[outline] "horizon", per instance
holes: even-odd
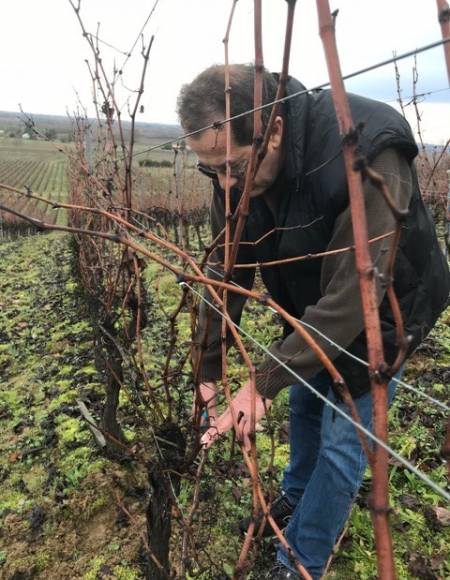
[[[450,104],[442,103],[430,103],[422,102],[418,103],[418,107],[420,123],[420,128],[416,110],[411,102],[405,107],[405,117],[410,125],[412,131],[417,142],[420,142],[419,128],[424,144],[436,147],[443,147],[448,144],[450,137],[450,122],[447,126],[441,122],[443,118],[450,119]],[[136,125],[141,126],[153,126],[166,127],[178,130],[179,135],[175,136],[168,136],[168,139],[176,140],[184,135],[180,124],[175,122],[166,122],[147,120],[141,120],[137,118]],[[51,117],[63,120],[69,122],[72,117],[67,112],[66,114],[28,111],[23,112],[32,117]],[[17,121],[20,121],[21,111],[12,111],[0,110],[0,115],[17,116]],[[401,113],[398,101],[386,103]],[[122,122],[129,125],[132,122],[127,118],[121,118]],[[97,121],[96,116],[88,116],[89,121]]]
[[[135,3],[130,11],[123,1],[112,3],[107,0],[92,0],[81,4],[81,16],[89,33],[97,35],[105,68],[109,73],[127,62],[116,85],[117,96],[126,117],[127,102],[139,81],[142,62],[139,44],[133,53],[138,31],[143,29],[145,44],[154,36],[142,102],[145,111],[136,118],[147,124],[176,125],[176,98],[181,87],[209,65],[224,62],[223,40],[231,6],[220,0],[197,0],[193,3],[182,0],[160,0],[150,17],[148,3]],[[20,102],[26,111],[40,111],[36,114],[63,116],[69,111],[86,107],[89,117],[93,117],[91,83],[85,62],[91,55],[69,2],[17,0],[4,0],[3,13],[10,25],[2,31],[0,46],[7,55],[0,64],[3,83],[0,105],[2,110],[14,112]],[[375,4],[370,0],[331,0],[332,9],[339,9],[336,25],[337,40],[343,74],[347,74],[392,57],[393,52],[400,54],[439,40],[441,35],[435,7],[428,3],[405,0],[380,0]],[[450,95],[442,45],[417,55],[418,79],[414,87],[412,72],[414,58],[410,57],[398,63],[401,89],[406,102],[416,90],[424,104],[424,128],[433,142],[444,143],[450,134],[450,124],[443,121],[450,118]],[[297,5],[289,73],[302,81],[305,86],[313,87],[329,80],[319,34],[314,2]],[[263,7],[264,64],[270,70],[280,70],[284,38],[286,2],[264,2]],[[252,62],[254,58],[253,35],[253,1],[242,0],[237,4],[230,37],[230,62]],[[347,91],[393,104],[397,98],[394,66],[390,65],[346,81]],[[408,18],[408,26],[404,26],[405,14]],[[436,115],[446,115],[437,122]],[[132,58],[123,56],[131,52]]]

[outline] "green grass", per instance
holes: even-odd
[[[99,453],[85,421],[81,419],[76,402],[77,397],[91,397],[102,389],[99,375],[94,372],[92,333],[89,323],[82,318],[77,290],[71,276],[71,255],[67,237],[52,234],[33,236],[0,245],[0,432],[0,475],[2,491],[0,495],[0,578],[24,577],[31,572],[33,577],[49,579],[82,577],[91,570],[93,557],[99,554],[117,573],[116,578],[136,578],[134,568],[127,563],[127,551],[136,554],[140,541],[133,531],[128,538],[117,537],[113,526],[119,510],[113,495],[119,489],[113,482],[120,481],[127,486],[127,470],[112,464]],[[34,529],[31,523],[35,513],[43,513],[42,520]],[[110,543],[119,547],[111,552]],[[114,466],[115,480],[109,471]]]
[[[440,525],[433,517],[433,506],[449,507],[443,499],[407,470],[393,463],[390,469],[390,495],[393,512],[391,517],[396,567],[399,580],[408,580],[428,574],[430,578],[450,578],[450,560],[446,546],[450,545],[450,528]],[[204,487],[213,491],[213,499],[202,508],[198,517],[199,529],[207,528],[210,547],[219,570],[226,571],[234,564],[241,545],[241,539],[236,533],[236,523],[251,512],[251,487],[249,477],[231,462],[221,478],[213,468],[215,460],[221,462],[229,453],[229,444],[222,443],[213,448],[211,467],[205,470]],[[390,412],[390,446],[417,466],[443,488],[448,487],[447,469],[439,454],[445,435],[446,416],[441,410],[413,393],[399,386],[396,399]],[[326,578],[339,580],[358,579],[372,580],[377,577],[376,553],[370,512],[367,506],[367,490],[354,506],[342,545]],[[405,380],[428,394],[448,404],[449,396],[448,378],[450,350],[450,308],[441,318],[435,329],[406,367]],[[258,304],[250,301],[240,324],[261,343],[268,345],[278,332],[278,327],[273,315]],[[280,429],[287,420],[287,390],[277,396],[272,411],[272,425],[275,433],[276,451],[274,465],[278,481],[289,456],[288,446],[279,440]],[[148,282],[157,289],[156,298],[169,311],[175,307],[180,294],[178,286],[172,275],[159,272],[157,267],[152,268]],[[270,438],[265,432],[257,435],[262,479],[267,482],[271,479],[266,474],[270,449]],[[264,544],[252,578],[259,579],[275,556],[269,544]],[[232,388],[236,388],[246,377],[246,373],[242,374],[242,364],[236,354],[232,352],[229,372]],[[262,356],[252,344],[244,340],[256,361]],[[188,340],[189,332],[180,319],[180,338]],[[187,485],[184,494],[187,507],[191,498]],[[370,473],[367,472],[365,490],[370,486]]]

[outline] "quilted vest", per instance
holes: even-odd
[[[315,93],[304,93],[285,102],[285,167],[271,189],[280,201],[276,223],[262,196],[251,198],[249,214],[242,239],[249,241],[259,240],[276,225],[279,229],[252,248],[252,255],[246,255],[244,259],[264,262],[303,255],[324,252],[330,242],[336,217],[349,206],[349,198],[340,137],[330,91],[322,91]],[[411,164],[414,182],[408,217],[403,225],[401,239],[395,266],[394,287],[402,311],[406,333],[412,336],[409,353],[424,339],[447,303],[450,284],[448,267],[438,244],[432,219],[422,200],[413,163],[417,150],[409,125],[403,117],[388,105],[358,96],[349,94],[349,98],[354,124],[359,129],[359,151],[369,162],[387,147],[397,148]],[[271,296],[294,316],[301,318],[307,306],[315,304],[321,297],[320,283],[322,259],[319,258],[261,269],[261,276]],[[344,353],[333,361],[355,397],[370,390],[367,369]],[[392,363],[398,350],[395,339],[395,326],[389,305],[385,297],[380,307],[380,313],[385,356],[388,363]],[[367,361],[367,346],[364,330],[346,350]],[[288,95],[303,90],[302,84],[291,78],[288,84]],[[234,203],[237,204],[238,192],[233,192]],[[285,335],[293,330],[286,326]]]

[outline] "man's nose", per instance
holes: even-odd
[[[217,175],[220,187],[224,190],[225,190],[226,186],[226,173],[219,172]],[[230,176],[229,185],[230,183],[230,188],[234,187],[237,183],[238,179],[235,177]]]

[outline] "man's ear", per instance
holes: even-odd
[[[269,140],[268,146],[273,150],[277,150],[281,148],[283,139],[284,131],[284,121],[282,116],[276,116],[272,126],[271,133]]]

